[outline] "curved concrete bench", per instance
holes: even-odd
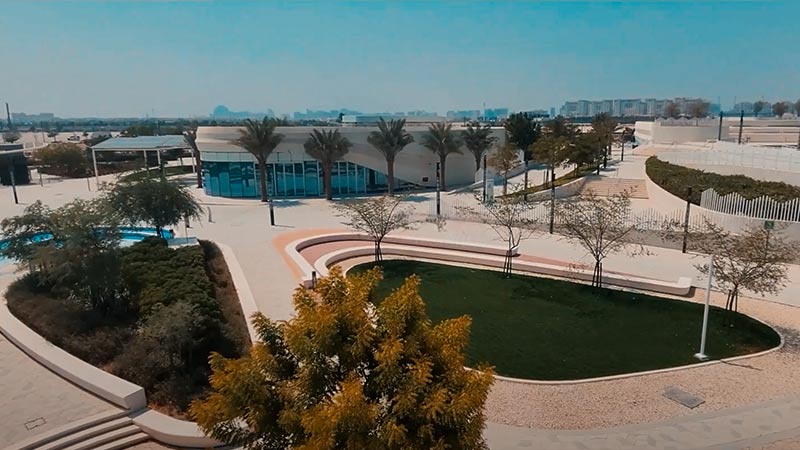
[[[303,250],[312,246],[326,243],[346,241],[362,241],[370,243],[370,252],[374,251],[371,237],[364,234],[351,232],[344,232],[340,233],[331,233],[305,238],[298,239],[288,244],[285,248],[285,252],[290,258],[301,270],[301,282],[304,287],[310,287],[312,282],[312,272],[316,271],[321,274],[327,274],[327,269],[323,272],[318,271],[299,253]],[[409,245],[424,248],[430,248],[438,250],[449,250],[504,257],[509,250],[501,247],[465,243],[456,241],[440,240],[400,236],[388,236],[384,238],[383,245],[392,244]],[[519,256],[518,248],[511,250],[513,256]]]
[[[370,237],[359,233],[332,233],[296,240],[287,245],[286,252],[302,271],[302,284],[306,287],[311,287],[313,271],[320,276],[327,275],[329,267],[350,259],[372,255],[374,250]],[[503,268],[503,259],[507,250],[499,247],[464,243],[460,242],[401,236],[387,236],[382,247],[383,256],[397,256],[497,268]],[[646,291],[676,295],[688,295],[691,289],[691,277],[681,277],[675,282],[659,280],[612,272],[604,274],[604,284]],[[539,274],[588,282],[592,280],[592,271],[583,268],[557,265],[521,260],[514,260],[514,270],[535,274]],[[312,246],[339,241],[364,241],[370,245],[356,246],[331,252],[310,263],[301,255],[301,251]],[[519,256],[518,250],[514,249],[512,256]]]
[[[153,410],[148,409],[131,416],[134,423],[138,426],[147,434],[157,441],[170,445],[179,447],[198,448],[206,448],[222,446],[224,444],[205,435],[195,422],[186,421],[174,418]]]

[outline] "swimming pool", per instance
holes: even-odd
[[[121,236],[121,246],[129,246],[146,238],[156,236],[156,229],[153,227],[120,227],[118,230]],[[52,239],[52,233],[40,233],[31,238],[31,242],[42,242]],[[173,235],[172,230],[162,230],[161,236],[165,239],[170,239]],[[0,239],[0,250],[6,248],[8,244],[7,239]],[[5,264],[12,261],[7,258],[0,255],[0,264]]]

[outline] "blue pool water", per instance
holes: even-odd
[[[143,240],[148,237],[156,236],[156,229],[152,227],[122,227],[118,229],[121,236],[121,246],[127,246]],[[52,233],[42,233],[35,236],[30,240],[33,242],[42,242],[52,239]],[[172,236],[172,230],[162,230],[162,237],[169,240]],[[0,250],[4,249],[8,245],[7,240],[0,239]],[[10,260],[0,255],[0,265],[10,262]]]

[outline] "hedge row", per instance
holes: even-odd
[[[780,182],[760,181],[741,175],[722,175],[703,171],[669,163],[652,156],[646,162],[646,173],[651,180],[670,193],[681,198],[685,198],[688,187],[692,187],[693,191],[690,199],[692,203],[699,204],[702,191],[712,188],[720,195],[724,195],[735,192],[748,199],[767,196],[781,202],[800,198],[800,187],[795,186]]]

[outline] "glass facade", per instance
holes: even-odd
[[[209,195],[227,197],[259,197],[260,172],[256,163],[249,161],[203,161],[203,173],[205,193]],[[268,192],[271,197],[316,197],[324,195],[324,187],[321,167],[317,161],[303,161],[301,162],[276,162],[266,164],[266,173]],[[334,163],[331,182],[333,195],[341,195],[383,192],[387,190],[387,180],[384,174],[350,162],[340,161]],[[396,187],[407,184],[399,180],[395,180]]]

